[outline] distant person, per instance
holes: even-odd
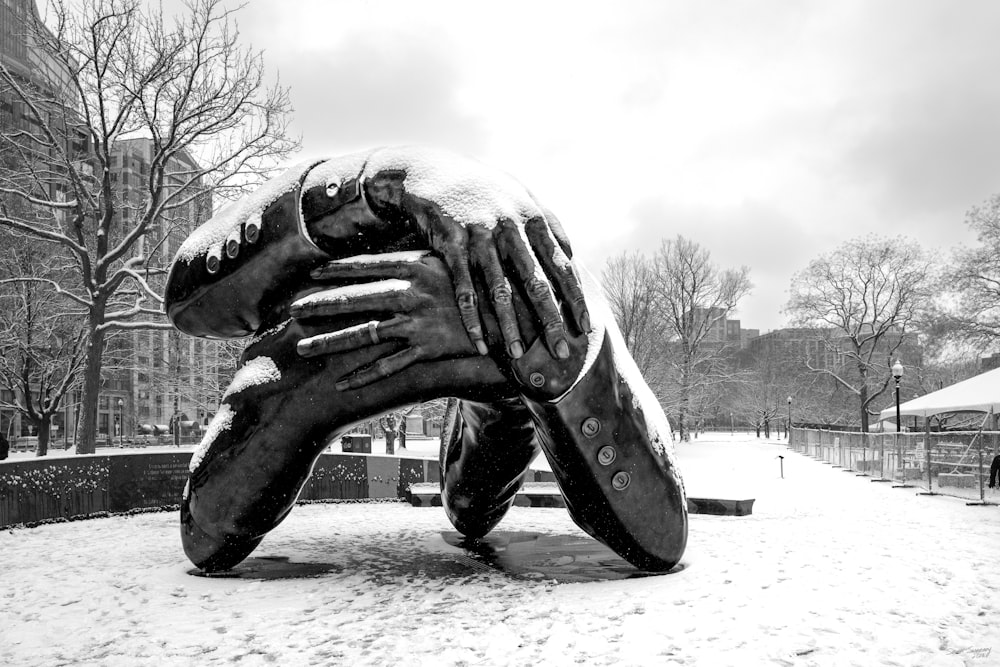
[[[991,465],[989,484],[989,488],[995,488],[997,483],[998,475],[1000,475],[1000,455],[998,455],[993,458]]]
[[[397,436],[398,428],[396,421],[395,415],[389,415],[388,418],[380,418],[380,425],[383,431],[386,442],[386,453],[391,455],[395,453],[395,441]]]
[[[0,460],[4,460],[8,458],[9,450],[9,442],[3,433],[0,433]],[[991,484],[992,487],[992,481]]]

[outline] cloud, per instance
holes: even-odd
[[[961,219],[960,212],[1000,189],[1000,91],[964,76],[957,76],[895,97],[887,106],[879,124],[858,138],[858,143],[847,156],[847,168],[854,170],[859,177],[870,180],[881,207],[890,215],[927,217],[945,213],[957,223]]]
[[[446,44],[437,44],[413,35],[398,33],[377,38],[353,33],[331,48],[318,52],[295,53],[297,63],[279,63],[283,84],[290,86],[295,113],[295,126],[303,133],[303,144],[307,153],[341,153],[383,144],[424,143],[445,146],[468,153],[481,151],[487,139],[480,121],[462,109],[456,94],[462,77]]]
[[[713,262],[721,269],[751,266],[750,278],[754,285],[751,295],[744,299],[736,313],[745,327],[767,329],[780,326],[784,319],[781,310],[786,302],[790,276],[815,257],[830,250],[841,241],[836,230],[804,229],[789,218],[789,214],[773,203],[757,200],[747,200],[732,206],[695,206],[679,204],[664,197],[648,197],[638,201],[627,211],[628,230],[597,249],[590,248],[585,260],[597,274],[609,257],[640,248],[648,257],[656,252],[662,241],[681,235],[699,244],[710,252]]]
[[[959,227],[963,212],[1000,188],[1000,89],[994,83],[1000,64],[1000,51],[996,47],[995,27],[1000,19],[1000,4],[971,1],[958,7],[939,3],[903,3],[894,8],[903,10],[905,23],[891,6],[877,5],[866,28],[855,33],[858,49],[846,63],[850,77],[837,112],[853,120],[856,131],[852,142],[845,144],[841,172],[868,186],[870,201],[894,231],[906,232],[908,226],[915,224]]]

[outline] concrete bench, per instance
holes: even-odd
[[[724,516],[746,516],[752,514],[753,499],[713,499],[688,497],[688,513]],[[525,507],[565,507],[565,502],[557,486],[552,483],[529,483],[525,484],[515,497],[514,505]],[[440,487],[438,483],[416,483],[410,485],[405,498],[414,506],[419,507],[441,506]]]

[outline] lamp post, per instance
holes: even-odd
[[[124,402],[122,398],[117,399],[118,413],[118,419],[119,441],[119,447],[123,448],[124,419],[123,410]]]
[[[890,370],[895,381],[895,396],[896,418],[896,430],[898,434],[901,430],[900,407],[900,382],[904,372],[904,368],[898,358]]]
[[[896,451],[900,472],[902,479],[900,486],[905,487],[909,486],[906,481],[905,462],[904,453],[899,441],[899,435],[901,431],[900,398],[900,382],[904,372],[904,368],[898,358],[891,368],[891,373],[894,379],[895,386],[894,390],[896,414]]]
[[[732,412],[730,413],[731,427],[731,435],[734,435],[735,430],[734,427],[734,413]]]
[[[787,421],[786,434],[788,438],[789,444],[791,444],[791,436],[790,438],[791,430],[791,415],[792,397],[788,395],[787,400],[787,404],[788,408],[787,415]]]

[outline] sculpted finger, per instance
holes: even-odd
[[[313,270],[310,275],[313,279],[321,281],[368,281],[392,278],[404,278],[408,276],[414,264],[431,253],[426,250],[406,251],[369,255],[360,255],[331,261]]]
[[[582,287],[569,258],[550,231],[548,221],[541,218],[532,218],[525,224],[525,232],[538,260],[549,279],[555,287],[559,297],[568,307],[579,330],[585,333],[590,331],[590,320]]]
[[[556,240],[564,252],[569,258],[573,258],[573,251],[568,237],[561,223],[552,211],[543,205],[532,195],[532,197],[541,210],[544,217],[548,224],[553,236]]]
[[[524,346],[513,305],[511,289],[503,270],[491,232],[482,228],[475,228],[470,233],[473,256],[485,279],[490,300],[500,326],[503,339],[509,355],[516,360],[524,354]]]
[[[391,376],[419,361],[419,349],[410,347],[392,355],[378,359],[373,363],[349,375],[343,377],[338,380],[335,386],[338,391],[360,388]]]
[[[352,351],[398,339],[400,330],[410,319],[404,316],[395,316],[390,320],[383,322],[374,320],[337,331],[318,335],[302,339],[297,343],[296,348],[299,355],[306,358]]]
[[[298,299],[290,305],[290,315],[300,320],[316,317],[330,317],[371,312],[409,312],[415,307],[418,300],[410,290],[410,282],[396,279],[389,279],[371,283],[365,283],[332,288],[313,293]]]
[[[554,358],[564,359],[569,357],[569,348],[566,338],[566,331],[548,281],[542,269],[535,261],[534,256],[519,228],[511,220],[501,220],[495,228],[497,243],[501,253],[513,268],[516,274],[516,278],[524,288],[527,296],[543,328],[543,336],[550,353]]]
[[[439,242],[439,249],[450,271],[455,290],[456,300],[463,325],[470,339],[480,354],[485,355],[489,352],[485,342],[477,305],[477,300],[471,276],[465,231],[457,227],[457,232]]]

